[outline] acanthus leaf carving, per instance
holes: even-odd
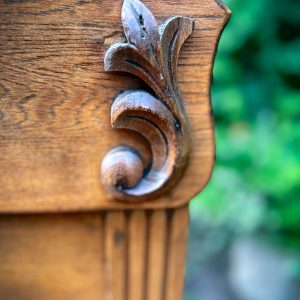
[[[152,155],[152,161],[150,166],[145,165],[142,157],[136,150],[126,146],[116,146],[107,153],[103,159],[101,166],[102,181],[106,189],[117,199],[129,201],[139,201],[155,197],[171,188],[181,177],[187,164],[190,151],[190,139],[189,124],[177,83],[176,70],[179,52],[181,47],[185,41],[193,32],[194,22],[191,18],[178,16],[171,17],[166,22],[159,26],[150,10],[139,0],[124,0],[122,10],[122,22],[127,42],[113,44],[105,54],[104,65],[105,71],[112,72],[125,72],[133,74],[141,79],[152,89],[154,94],[142,90],[134,91],[127,91],[118,96],[114,101],[111,108],[111,122],[113,128],[121,128],[135,131],[142,135],[150,144]]]

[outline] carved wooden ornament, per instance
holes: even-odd
[[[101,169],[102,180],[107,190],[117,198],[132,201],[143,200],[147,198],[154,197],[172,187],[181,176],[187,164],[190,150],[190,131],[189,124],[177,83],[176,71],[179,52],[184,42],[193,32],[194,22],[191,18],[179,16],[171,17],[159,27],[153,15],[144,4],[137,0],[124,0],[122,11],[122,22],[127,41],[123,43],[117,43],[111,46],[104,57],[105,71],[127,72],[139,77],[148,84],[152,91],[137,90],[123,92],[115,99],[111,108],[111,123],[114,128],[123,128],[133,130],[140,134],[148,141],[151,148],[152,158],[150,165],[145,165],[142,156],[134,149],[127,146],[118,146],[110,150],[103,159]]]

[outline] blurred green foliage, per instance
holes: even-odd
[[[246,0],[226,0],[226,4],[232,11],[232,17],[223,34],[215,62],[212,101],[216,125],[217,157],[215,170],[211,181],[204,191],[191,203],[192,218],[201,220],[208,229],[223,228],[218,236],[225,240],[238,234],[258,234],[266,237],[289,249],[300,249],[300,0],[275,1],[271,0],[250,1]]]

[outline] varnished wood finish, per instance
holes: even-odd
[[[103,286],[104,266],[103,250],[105,245],[103,241],[103,217],[99,214],[73,214],[68,215],[9,216],[0,216],[0,300],[65,300],[69,299],[76,300],[102,300],[104,292]]]
[[[144,165],[144,160],[136,150],[129,147],[118,146],[109,151],[103,159],[101,172],[103,183],[107,190],[118,199],[134,202],[149,199],[153,200],[160,194],[169,190],[183,174],[187,164],[190,150],[190,127],[178,87],[176,70],[179,52],[183,44],[193,31],[194,21],[190,18],[177,16],[168,19],[159,27],[153,15],[140,0],[124,0],[122,12],[122,22],[127,41],[113,44],[106,53],[104,62],[106,71],[121,72],[127,72],[139,77],[150,86],[156,97],[144,90],[130,91],[123,92],[115,99],[111,109],[112,127],[129,129],[138,133],[150,143],[152,158],[148,165]]]
[[[141,211],[132,211],[120,212],[108,211],[101,213],[27,216],[1,216],[0,224],[0,299],[11,300],[63,300],[67,299],[82,300],[174,300],[181,299],[183,284],[185,252],[185,243],[187,235],[188,217],[188,209],[186,207],[173,210]]]
[[[100,183],[99,164],[109,149],[121,142],[139,151],[146,165],[152,159],[148,143],[138,135],[125,130],[112,130],[110,123],[110,109],[112,100],[123,90],[145,89],[144,83],[133,77],[105,74],[103,67],[103,56],[112,43],[124,40],[122,24],[120,20],[122,0],[84,1],[65,0],[61,1],[47,0],[43,1],[0,1],[0,157],[0,212],[30,212],[94,210],[98,209],[163,208],[180,206],[187,202],[204,187],[210,177],[214,161],[214,137],[210,101],[210,83],[213,60],[219,36],[229,14],[227,9],[214,0],[197,1],[193,0],[145,0],[144,2],[156,17],[159,25],[172,15],[180,15],[192,18],[195,22],[195,30],[182,49],[179,59],[177,79],[191,127],[192,150],[189,165],[186,170],[185,175],[171,191],[151,201],[130,204],[112,200]]]
[[[126,218],[124,212],[110,212],[106,215],[105,224],[105,245],[104,249],[105,257],[105,299],[120,300],[124,299],[126,294],[127,284],[127,269],[126,267],[128,262],[127,257],[127,237]]]
[[[189,220],[188,209],[185,207],[174,210],[170,226],[168,245],[167,268],[167,273],[165,289],[166,300],[182,300],[182,296],[184,285],[185,262],[186,254],[187,241]]]
[[[128,227],[128,259],[130,263],[130,268],[128,271],[128,299],[145,300],[146,278],[147,270],[148,266],[145,258],[148,250],[148,221],[147,212],[143,211],[133,211],[130,217]]]
[[[147,263],[148,268],[147,269],[148,274],[147,279],[147,287],[146,291],[147,299],[151,300],[158,299],[163,299],[163,296],[165,281],[167,244],[168,234],[168,225],[167,212],[165,211],[157,210],[152,213],[149,220],[149,239]]]

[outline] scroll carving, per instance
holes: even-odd
[[[162,25],[158,25],[153,15],[144,4],[137,0],[124,0],[122,11],[122,22],[127,42],[113,44],[107,51],[104,61],[104,67],[106,72],[125,72],[130,73],[140,78],[151,88],[152,92],[141,90],[123,92],[114,101],[111,108],[111,121],[112,127],[132,130],[142,135],[149,143],[152,155],[151,165],[146,165],[140,154],[134,149],[128,146],[117,146],[110,150],[102,160],[101,169],[102,182],[107,190],[117,199],[128,201],[139,201],[155,197],[171,188],[181,177],[187,164],[190,151],[190,139],[189,124],[180,93],[176,76],[176,71],[179,52],[184,42],[193,32],[194,22],[190,17],[174,16],[165,21]]]

